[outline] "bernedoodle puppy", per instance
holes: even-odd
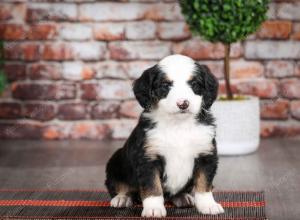
[[[142,216],[149,217],[166,217],[166,210],[164,204],[165,199],[170,200],[178,207],[195,206],[200,213],[207,214],[218,214],[224,212],[223,207],[214,200],[212,192],[212,182],[217,170],[218,160],[216,145],[214,118],[209,110],[217,96],[218,82],[206,66],[200,65],[190,58],[182,55],[172,55],[162,59],[159,63],[144,71],[142,75],[134,82],[133,89],[136,98],[144,110],[139,119],[138,123],[127,140],[124,146],[115,152],[108,162],[106,169],[107,178],[105,183],[112,198],[111,206],[119,208],[131,206],[136,199],[142,201],[143,207]]]

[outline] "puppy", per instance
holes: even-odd
[[[112,198],[111,207],[130,207],[135,199],[141,199],[143,206],[142,217],[166,217],[166,210],[164,206],[165,199],[171,200],[177,207],[195,206],[200,213],[207,214],[218,214],[224,212],[222,206],[215,201],[212,194],[212,183],[217,169],[218,161],[215,137],[215,128],[214,119],[209,109],[217,97],[218,82],[206,66],[200,65],[188,57],[180,55],[172,55],[162,59],[159,63],[148,69],[134,82],[133,89],[135,96],[139,103],[144,109],[136,126],[127,140],[124,146],[115,152],[108,162],[106,169],[107,178],[105,183]]]

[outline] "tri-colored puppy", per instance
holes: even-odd
[[[107,176],[106,185],[112,198],[111,207],[127,207],[131,206],[135,198],[141,199],[143,206],[142,216],[151,217],[161,217],[166,216],[166,210],[164,206],[165,199],[170,199],[178,207],[195,205],[199,212],[205,214],[216,214],[225,212],[220,204],[216,203],[211,192],[213,179],[216,173],[218,162],[215,137],[215,129],[214,118],[210,112],[210,108],[217,96],[218,82],[206,66],[200,65],[188,57],[180,55],[172,55],[163,59],[156,65],[144,71],[140,78],[135,81],[133,90],[137,100],[144,109],[135,128],[123,147],[116,151],[107,164],[106,172]]]

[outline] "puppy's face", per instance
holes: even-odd
[[[141,77],[135,81],[133,89],[136,97],[142,107],[149,111],[155,109],[163,113],[172,114],[197,114],[202,108],[209,109],[217,95],[218,83],[215,77],[212,75],[207,67],[196,63],[191,58],[180,55],[172,55],[163,59],[156,65],[144,71]]]

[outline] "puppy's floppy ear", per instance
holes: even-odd
[[[133,91],[135,96],[139,103],[143,108],[147,110],[150,109],[153,103],[153,94],[152,89],[153,83],[157,75],[158,71],[158,67],[159,66],[155,65],[145,70],[140,77],[136,80],[135,81],[133,85]]]
[[[214,76],[206,65],[201,65],[196,63],[197,68],[197,72],[200,72],[202,80],[201,80],[204,87],[203,94],[203,107],[208,110],[216,99],[218,94],[218,90],[219,84],[217,78]]]

